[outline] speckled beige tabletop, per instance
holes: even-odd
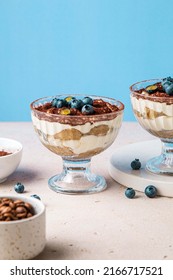
[[[155,139],[144,130],[135,122],[124,122],[117,138],[112,146],[102,153],[96,156],[92,160],[92,171],[105,176],[108,186],[106,190],[100,193],[87,195],[65,195],[56,193],[49,189],[47,182],[48,178],[62,170],[62,161],[60,157],[50,152],[41,144],[34,131],[31,123],[17,122],[12,123],[0,122],[0,137],[6,137],[18,140],[22,143],[24,148],[22,160],[16,172],[5,182],[0,185],[1,194],[14,193],[13,185],[17,182],[22,182],[25,186],[25,195],[38,194],[46,206],[46,222],[47,244],[44,251],[35,259],[80,260],[102,260],[127,259],[131,260],[144,259],[173,259],[173,198],[159,197],[152,199],[147,198],[143,193],[137,192],[136,199],[127,199],[124,194],[124,187],[115,182],[110,176],[106,167],[112,154],[119,147],[131,143]]]

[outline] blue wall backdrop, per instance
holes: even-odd
[[[95,94],[105,96],[114,97],[122,101],[126,105],[124,120],[129,121],[134,120],[129,97],[129,87],[132,83],[145,79],[169,76],[173,75],[173,0],[47,0],[0,0],[0,121],[31,121],[29,105],[31,101],[40,97],[62,93],[74,93]]]

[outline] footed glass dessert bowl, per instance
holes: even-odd
[[[140,82],[134,84],[130,87],[131,95],[131,101],[133,109],[134,114],[140,125],[147,131],[161,140],[162,144],[162,150],[160,155],[149,160],[146,165],[146,169],[151,172],[157,174],[173,175],[173,79],[170,77],[167,78],[148,80]]]
[[[96,175],[91,172],[90,167],[91,158],[108,148],[114,141],[117,135],[122,122],[124,106],[120,101],[110,98],[95,96],[84,96],[79,94],[71,96],[60,95],[49,97],[41,98],[31,103],[31,115],[34,128],[42,144],[52,152],[62,157],[63,161],[63,168],[62,173],[54,176],[48,180],[49,187],[53,190],[57,192],[68,194],[93,193],[103,191],[106,187],[106,181],[102,176]]]

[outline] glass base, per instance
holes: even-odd
[[[104,177],[91,173],[90,168],[90,159],[86,160],[76,161],[63,160],[63,172],[50,178],[48,182],[50,188],[54,191],[59,193],[68,194],[83,194],[96,193],[104,190],[107,186]]]
[[[172,162],[169,162],[167,158],[166,158],[164,154],[153,158],[148,161],[147,161],[146,165],[146,169],[151,172],[156,174],[165,175],[172,175],[173,177],[173,166]]]

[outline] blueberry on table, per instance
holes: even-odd
[[[29,197],[31,197],[41,200],[41,198],[36,194],[34,194]]]
[[[23,193],[25,188],[24,189],[24,185],[18,182],[14,187],[14,190],[18,193]]]
[[[131,168],[134,170],[139,170],[141,167],[141,161],[140,163],[139,159],[136,159],[132,161],[131,164]]]
[[[83,106],[81,112],[83,113],[81,114],[88,115],[95,113],[94,112],[93,106],[88,104],[87,104]]]
[[[126,197],[131,199],[134,198],[135,194],[135,190],[132,188],[127,188],[125,191],[125,193]]]
[[[93,99],[89,97],[84,97],[82,100],[82,101],[84,105],[87,104],[92,105],[93,103]]]
[[[157,190],[155,186],[151,185],[148,185],[145,189],[145,195],[150,198],[154,198],[157,194]]]

